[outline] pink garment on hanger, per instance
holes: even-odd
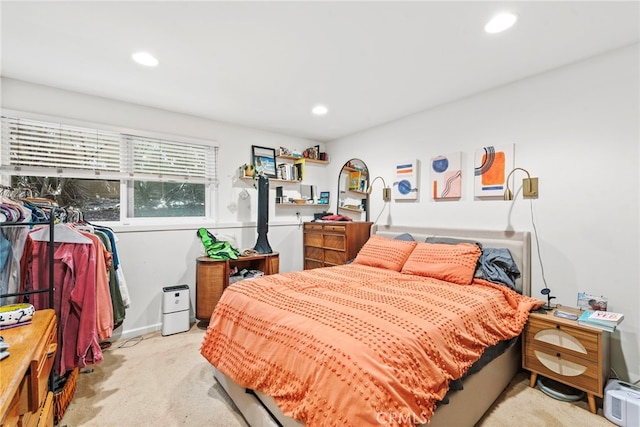
[[[109,287],[109,281],[108,266],[111,262],[112,255],[105,247],[99,237],[89,232],[79,231],[85,236],[91,239],[96,249],[96,322],[98,337],[101,341],[109,339],[112,335],[114,326],[114,321],[113,308],[111,300],[111,293]]]
[[[96,321],[96,247],[92,244],[66,243],[55,243],[54,256],[54,307],[58,320],[58,345],[60,350],[56,353],[55,372],[61,376],[75,367],[81,367],[102,362],[103,358],[98,339]],[[45,289],[49,287],[49,270],[48,243],[34,240],[29,272],[29,280],[28,289]],[[36,309],[50,308],[48,304],[48,295],[43,293],[33,295],[33,304]]]

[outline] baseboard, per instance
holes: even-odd
[[[147,334],[161,331],[162,327],[161,322],[156,324],[148,325],[140,328],[130,329],[121,331],[114,331],[112,338],[113,341],[124,340],[140,336]]]

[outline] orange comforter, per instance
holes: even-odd
[[[383,424],[409,425],[426,422],[448,389],[449,381],[461,377],[487,347],[520,334],[531,309],[540,305],[540,301],[515,293],[506,287],[479,280],[467,286],[360,265],[349,265],[266,276],[236,283],[225,291],[213,314],[201,348],[202,355],[220,371],[242,386],[264,392],[272,397],[285,414],[310,426],[343,425],[359,426]]]

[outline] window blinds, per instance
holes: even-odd
[[[125,144],[132,149],[129,158],[130,166],[126,168],[131,171],[134,177],[150,180],[178,180],[182,179],[191,182],[208,182],[214,179],[212,168],[206,166],[213,164],[214,147],[179,143],[165,140],[128,135],[124,135]]]
[[[131,179],[203,183],[216,182],[217,147],[177,142],[155,138],[150,138],[101,130],[69,126],[25,119],[12,118],[2,116],[2,135],[1,170],[12,175],[64,176],[77,178],[98,177],[105,179]]]

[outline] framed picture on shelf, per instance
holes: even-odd
[[[271,178],[276,178],[276,160],[275,149],[271,148],[252,145],[252,162],[258,173]]]
[[[328,191],[322,191],[321,193],[320,191],[320,196],[318,202],[318,204],[329,204],[330,192]]]

